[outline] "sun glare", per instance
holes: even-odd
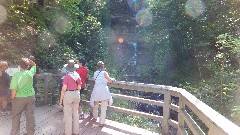
[[[187,15],[191,16],[192,18],[196,18],[203,14],[204,13],[206,9],[205,5],[202,0],[188,0],[186,3],[185,7],[185,11]]]
[[[137,13],[136,18],[136,20],[139,25],[143,27],[150,25],[152,22],[152,17],[153,17],[150,11],[149,11],[145,9],[141,10]]]

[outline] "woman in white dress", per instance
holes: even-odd
[[[98,70],[94,72],[94,74],[95,84],[91,95],[90,102],[90,103],[93,108],[93,116],[96,120],[98,117],[98,112],[99,102],[101,102],[101,112],[99,121],[100,125],[98,126],[102,127],[104,126],[106,114],[107,106],[112,104],[112,97],[109,91],[109,89],[107,85],[108,81],[110,83],[115,80],[114,78],[110,78],[107,72],[105,71],[104,70],[104,63],[101,61],[100,60],[97,64],[97,68]]]

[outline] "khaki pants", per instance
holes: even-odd
[[[104,124],[105,123],[106,113],[107,108],[108,104],[108,100],[102,100],[101,103],[101,112],[99,122],[100,124]],[[96,120],[98,117],[98,113],[99,101],[95,101],[94,103],[93,112],[93,116]]]
[[[72,135],[72,133],[77,134],[79,134],[79,119],[78,110],[80,99],[80,92],[78,91],[66,91],[64,97],[63,101],[64,109],[63,107],[64,113],[64,120],[63,118],[65,125],[65,134],[68,135]]]
[[[0,100],[2,111],[5,112],[6,112],[7,104],[7,97],[6,96],[2,96],[1,98],[0,96]]]
[[[16,97],[16,98],[12,100],[12,127],[10,135],[19,135],[20,133],[20,122],[21,114],[24,110],[26,118],[26,127],[27,135],[34,135],[35,121],[33,109],[34,105],[34,96],[30,96],[32,97]]]

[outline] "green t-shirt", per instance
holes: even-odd
[[[12,90],[16,90],[16,97],[25,97],[34,96],[35,94],[33,86],[33,77],[36,73],[36,66],[32,66],[30,70],[23,70],[14,74],[11,81],[10,88]]]

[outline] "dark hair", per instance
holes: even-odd
[[[23,69],[28,69],[29,67],[29,63],[28,63],[25,61],[21,59],[19,63],[19,66]]]
[[[35,60],[35,57],[32,55],[31,56],[30,54],[29,59],[33,61]]]
[[[79,63],[82,63],[82,66],[85,66],[86,62],[84,58],[79,58]]]

